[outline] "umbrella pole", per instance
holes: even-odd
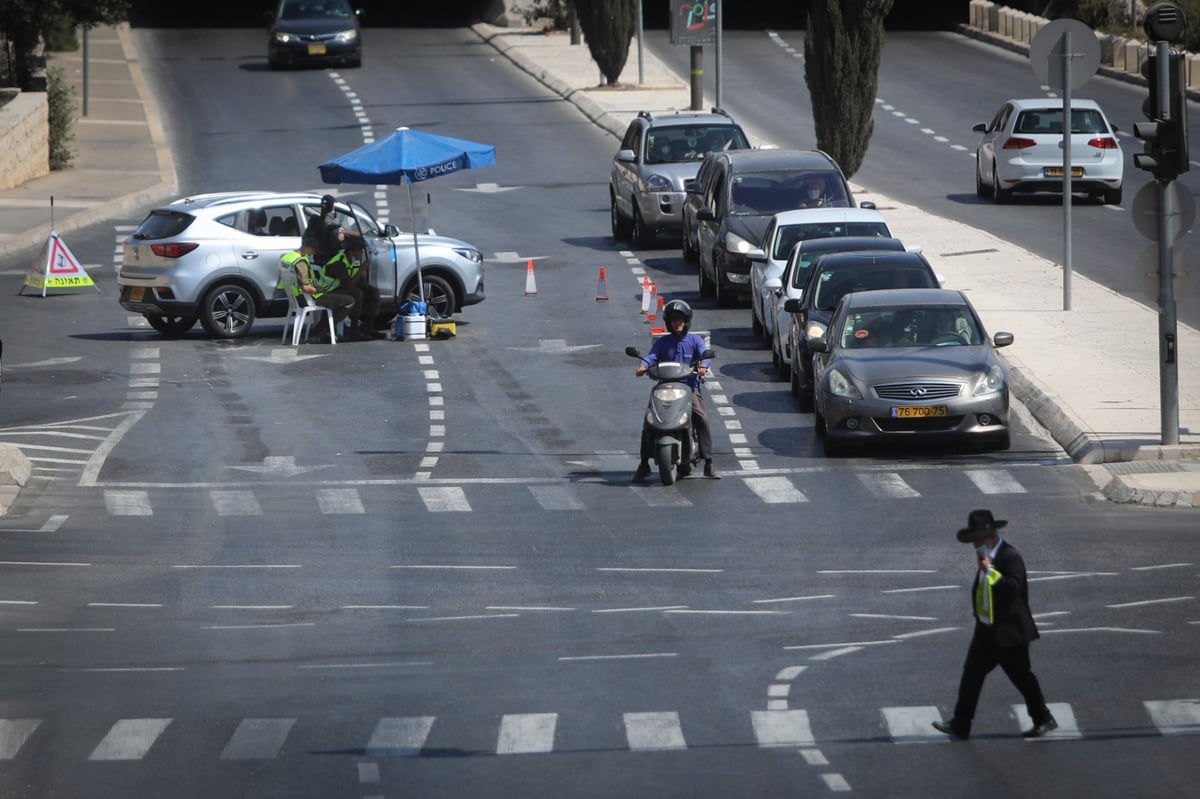
[[[413,234],[414,252],[416,259],[417,273],[420,302],[425,303],[425,297],[418,242],[417,227],[417,223],[412,191],[412,183],[410,179],[408,185],[408,189],[410,204],[410,213],[413,229]]]

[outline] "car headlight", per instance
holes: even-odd
[[[830,390],[833,395],[843,397],[854,399],[862,399],[862,395],[849,379],[839,369],[834,369],[829,371],[828,380]]]
[[[670,191],[674,188],[671,182],[668,178],[658,174],[652,174],[646,178],[646,187],[648,191],[659,192]]]
[[[461,257],[469,261],[476,263],[482,263],[482,254],[477,250],[469,248],[453,248],[453,251]]]
[[[725,239],[725,247],[728,252],[739,254],[745,254],[756,246],[738,235],[731,233],[727,233]]]
[[[819,322],[810,322],[805,329],[805,334],[806,338],[811,339],[819,338],[824,336],[826,332],[826,325]]]
[[[334,40],[336,43],[343,44],[351,44],[357,41],[358,37],[358,31],[353,29],[341,32],[335,35]]]
[[[1004,371],[999,364],[993,364],[976,387],[975,396],[982,396],[999,392],[1004,389],[1006,382]]]
[[[283,32],[276,32],[274,35],[274,40],[280,44],[287,44],[295,40],[298,38],[289,33]]]

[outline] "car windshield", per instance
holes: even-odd
[[[1022,134],[1061,134],[1063,130],[1063,114],[1061,109],[1045,108],[1021,111],[1014,126],[1014,133]],[[1108,133],[1108,128],[1100,111],[1093,109],[1072,109],[1071,115],[1072,125],[1071,134],[1081,134]]]
[[[736,125],[700,125],[698,126],[674,127],[667,126],[653,129],[647,136],[644,163],[649,164],[674,163],[701,160],[711,152],[745,149],[749,149],[749,144],[741,130]]]
[[[353,16],[353,12],[347,0],[285,0],[279,14],[279,18],[285,20],[311,19],[316,18],[345,19]]]
[[[849,201],[844,191],[841,178],[834,173],[815,173],[810,171],[774,171],[759,173],[736,174],[731,181],[730,202],[730,214],[737,216],[752,216],[772,214],[805,206],[809,201],[808,195],[809,179],[818,174],[824,178],[825,188],[823,205],[827,207],[849,207]]]
[[[846,315],[840,333],[840,347],[855,349],[977,345],[983,343],[983,337],[972,313],[966,306],[931,306],[919,307],[864,309]]]
[[[936,279],[928,268],[913,266],[891,266],[881,265],[877,268],[825,269],[814,276],[816,282],[813,289],[812,308],[831,312],[843,296],[852,292],[885,289],[908,288],[938,288]]]
[[[891,238],[891,233],[886,223],[881,221],[861,222],[837,222],[805,223],[779,226],[776,231],[770,257],[779,260],[787,258],[796,244],[801,241],[826,238],[853,236]]]

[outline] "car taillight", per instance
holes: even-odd
[[[1104,136],[1090,139],[1086,144],[1090,147],[1094,147],[1100,149],[1117,149],[1118,145],[1115,139],[1111,137]]]
[[[166,258],[178,258],[192,251],[198,247],[198,243],[170,243],[166,244],[155,244],[151,245],[151,249],[156,255]]]
[[[1021,149],[1034,146],[1038,143],[1033,139],[1014,137],[1010,137],[1005,142],[1002,149]]]

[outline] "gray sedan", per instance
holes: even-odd
[[[1009,385],[1006,370],[994,349],[1012,344],[1013,334],[1000,332],[990,339],[970,302],[961,291],[944,289],[899,289],[856,292],[843,296],[823,337],[812,340],[815,385],[815,429],[825,440],[825,452],[831,455],[844,451],[849,444],[936,439],[976,441],[1000,449],[1009,448]]]

